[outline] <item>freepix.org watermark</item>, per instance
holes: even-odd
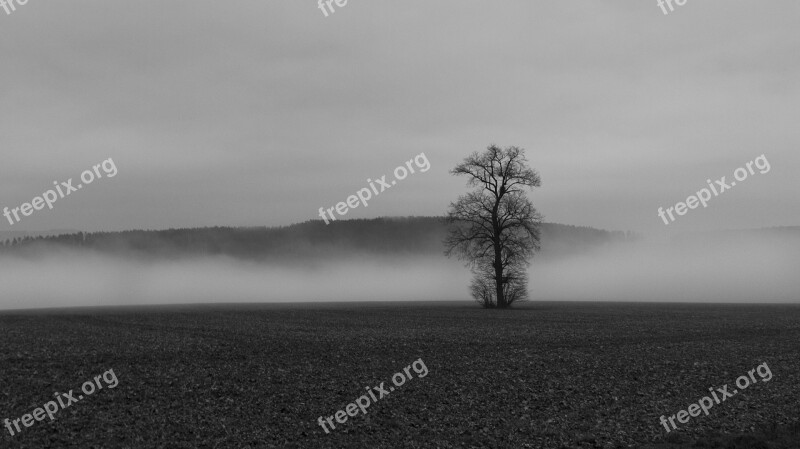
[[[687,407],[688,411],[682,409],[675,415],[670,415],[668,419],[661,415],[660,422],[665,428],[668,433],[671,431],[667,421],[672,425],[672,430],[678,430],[675,421],[677,415],[677,421],[683,424],[688,423],[690,417],[696,417],[700,415],[701,411],[709,416],[709,410],[713,407],[714,403],[719,404],[728,398],[747,388],[752,383],[754,385],[758,382],[754,375],[757,372],[762,382],[767,382],[772,378],[772,374],[766,362],[759,365],[754,369],[748,371],[747,375],[743,375],[737,378],[735,383],[739,390],[735,389],[729,393],[727,383],[716,390],[712,387],[709,388],[714,400],[707,396],[704,397],[696,403],[692,403]]]
[[[657,0],[657,4],[662,10],[664,14],[665,15],[669,14],[665,6],[665,1],[669,8],[670,12],[674,11],[673,0]],[[686,4],[688,0],[674,0],[674,1],[678,6],[682,6]]]
[[[62,393],[56,392],[54,395],[58,402],[54,400],[46,403],[41,408],[37,408],[30,413],[13,420],[5,419],[4,423],[7,430],[11,436],[21,432],[20,421],[25,428],[30,427],[37,421],[43,421],[46,415],[52,422],[55,418],[55,414],[59,411],[59,404],[62,410],[83,399],[85,396],[78,394],[77,399],[72,389],[67,393]],[[97,390],[102,390],[104,385],[100,383],[101,378],[109,389],[117,387],[119,381],[112,368],[101,375],[96,376],[91,380],[85,381],[81,387],[81,391],[88,396],[93,394]]]
[[[384,386],[385,382],[383,382],[377,387],[365,387],[369,395],[363,395],[358,398],[352,403],[346,405],[344,410],[339,410],[333,415],[323,419],[322,415],[318,419],[318,423],[327,434],[330,432],[326,426],[326,422],[334,431],[336,427],[333,422],[334,418],[338,423],[343,424],[347,421],[348,417],[355,417],[359,412],[359,408],[363,415],[367,413],[367,408],[372,404],[385,397],[395,390],[395,387],[391,386],[387,390]],[[392,377],[393,384],[398,387],[402,386],[406,381],[413,378],[410,371],[412,367],[419,378],[427,376],[429,371],[424,362],[419,358],[410,365],[404,368],[403,372],[395,373]],[[378,398],[374,393],[379,393]]]
[[[340,215],[345,215],[349,210],[357,207],[361,203],[364,207],[368,206],[367,201],[372,198],[372,194],[378,195],[392,186],[396,185],[397,181],[405,179],[409,174],[415,173],[412,163],[423,173],[430,169],[430,163],[424,153],[421,153],[413,159],[406,162],[405,165],[398,166],[394,171],[395,180],[390,183],[386,181],[386,175],[373,181],[368,177],[367,182],[372,189],[366,187],[361,189],[354,195],[350,195],[345,202],[339,202],[334,206],[326,209],[319,207],[319,215],[324,221],[326,225],[329,224],[328,214],[330,214],[330,220],[336,220],[334,213],[334,209]],[[380,187],[379,191],[375,184],[375,182]]]
[[[53,181],[55,189],[48,190],[40,196],[34,197],[30,203],[24,203],[20,206],[9,209],[8,207],[3,207],[3,214],[11,225],[13,225],[21,220],[20,214],[26,217],[31,215],[35,211],[42,210],[46,205],[49,209],[53,209],[53,205],[58,199],[63,198],[80,189],[85,185],[91,184],[95,179],[99,179],[103,177],[99,169],[101,168],[108,178],[114,177],[118,172],[113,160],[110,158],[101,163],[93,166],[93,170],[88,169],[81,173],[80,178],[83,184],[72,185],[73,179],[71,178],[64,182]]]
[[[737,168],[734,172],[734,177],[736,181],[727,182],[726,175],[712,183],[711,179],[707,179],[706,181],[710,189],[704,188],[700,190],[694,195],[688,197],[685,203],[681,202],[677,203],[674,207],[668,207],[665,212],[664,207],[659,207],[657,216],[661,217],[666,226],[677,219],[672,212],[680,216],[685,215],[689,209],[696,209],[701,203],[704,209],[714,193],[714,198],[735,186],[737,181],[742,182],[747,179],[749,175],[755,174],[753,166],[759,169],[759,174],[765,174],[769,172],[771,167],[764,154],[751,161],[746,163],[744,167]],[[669,217],[670,222],[667,219],[667,214]]]
[[[0,5],[5,11],[8,16],[17,9],[14,4],[16,2],[18,5],[23,6],[29,1],[27,0],[0,0]]]
[[[318,8],[324,13],[325,17],[328,17],[328,8],[332,14],[336,12],[332,5],[334,3],[340,8],[344,7],[347,4],[348,0],[318,0]]]

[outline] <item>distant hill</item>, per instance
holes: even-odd
[[[27,237],[50,236],[56,236],[58,235],[76,233],[80,231],[72,229],[67,229],[65,230],[58,230],[36,231],[0,231],[0,242],[8,240],[12,240],[16,238],[21,239]]]
[[[4,245],[2,251],[8,253],[37,253],[66,248],[97,251],[102,253],[122,256],[170,258],[222,255],[243,259],[285,261],[327,258],[357,257],[364,254],[405,257],[412,256],[441,256],[443,252],[442,241],[446,233],[447,226],[442,217],[402,217],[336,221],[326,226],[322,221],[312,221],[281,227],[254,227],[244,228],[222,227],[177,229],[154,231],[137,230],[118,232],[73,233],[56,236],[27,237],[13,246]],[[610,243],[634,239],[633,235],[618,231],[612,232],[585,227],[546,223],[542,227],[542,250],[540,257],[556,257],[576,254]]]

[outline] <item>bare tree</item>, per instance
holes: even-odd
[[[459,197],[456,202],[450,204],[447,219],[451,226],[449,233],[444,242],[447,256],[455,255],[460,259],[466,261],[475,276],[470,288],[473,297],[484,307],[506,308],[516,301],[524,300],[527,295],[527,278],[525,269],[534,253],[539,249],[541,217],[525,194],[525,188],[533,188],[542,185],[538,173],[527,166],[524,150],[513,146],[503,149],[491,144],[484,153],[474,152],[452,170],[451,175],[468,175],[468,186],[477,187],[474,191]]]

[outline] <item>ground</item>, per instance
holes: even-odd
[[[112,368],[120,381],[116,389],[105,388],[57,413],[55,421],[36,422],[13,437],[1,427],[3,447],[43,448],[431,448],[480,447],[503,448],[730,447],[799,448],[800,306],[777,306],[592,303],[528,303],[509,310],[484,310],[471,303],[404,303],[192,306],[0,313],[0,419],[16,419],[51,400],[55,392],[78,391],[82,383]],[[758,382],[667,434],[658,417],[673,415],[709,394],[709,387],[735,386],[736,378],[767,362],[773,379]],[[421,358],[429,375],[412,379],[326,435],[316,419],[332,415],[381,382],[391,386],[391,376]]]

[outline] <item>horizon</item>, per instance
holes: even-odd
[[[91,231],[76,229],[61,229],[27,230],[18,229],[8,230],[0,230],[0,236],[12,233],[44,234],[57,232],[60,234],[50,234],[54,236],[78,233],[112,233],[138,231],[153,232],[182,229],[238,228],[243,229],[251,229],[258,228],[275,229],[300,225],[313,222],[324,223],[319,219],[312,218],[305,221],[271,225],[241,225],[237,226],[225,225],[213,225],[186,227],[158,228],[125,228],[117,230],[107,230],[103,229]],[[800,224],[796,225],[780,225],[743,228],[719,228],[700,230],[680,230],[670,233],[662,233],[662,235],[677,235],[691,233],[705,233],[724,232],[753,231],[777,229],[787,229],[800,228]],[[445,216],[429,215],[410,215],[406,216],[398,215],[396,216],[386,216],[337,219],[338,222],[379,220],[384,219],[445,218]],[[630,232],[641,235],[657,235],[652,232],[644,232],[627,229],[610,229],[584,225],[548,221],[544,220],[542,224],[569,226],[592,229],[607,232]]]

